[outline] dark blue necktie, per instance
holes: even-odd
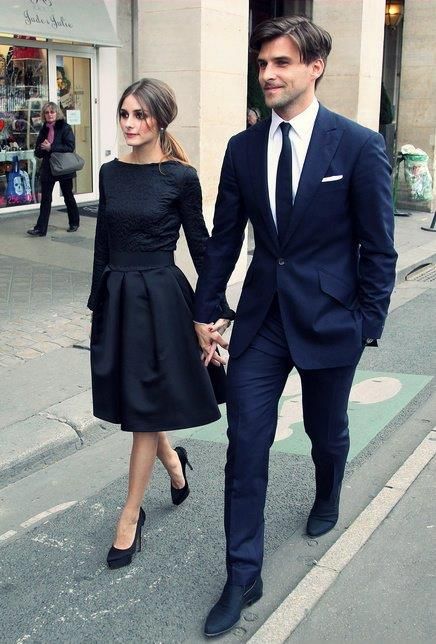
[[[289,134],[291,127],[290,123],[282,122],[280,126],[282,133],[282,147],[278,163],[276,183],[276,218],[279,241],[283,241],[292,211],[292,155],[291,144]]]

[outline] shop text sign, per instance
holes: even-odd
[[[40,25],[47,25],[54,30],[63,29],[73,29],[73,23],[71,22],[62,15],[55,13],[56,9],[57,0],[27,0],[30,7],[23,12],[25,25],[39,24]]]
[[[8,33],[13,33],[19,36],[37,36],[50,39],[55,38],[64,38],[73,42],[77,42],[116,46],[119,44],[111,21],[104,0],[45,0],[7,0],[1,10],[1,16],[2,24],[8,24]],[[98,24],[98,31],[94,28]]]

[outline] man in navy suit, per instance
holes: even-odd
[[[331,47],[331,35],[304,17],[267,20],[256,28],[249,43],[258,56],[259,81],[273,116],[230,139],[224,159],[215,211],[214,226],[196,292],[196,329],[206,362],[222,360],[214,349],[225,344],[219,332],[226,326],[221,317],[220,302],[239,255],[248,218],[254,229],[255,251],[242,290],[229,349],[227,412],[229,444],[225,474],[225,527],[227,543],[227,581],[221,597],[209,614],[204,631],[209,637],[227,631],[238,621],[242,608],[258,600],[262,594],[261,568],[263,556],[264,522],[263,513],[267,486],[269,449],[274,440],[280,395],[291,370],[295,367],[301,378],[305,429],[311,441],[317,491],[307,524],[307,533],[315,538],[331,530],[338,520],[339,498],[349,446],[347,404],[355,370],[365,345],[376,345],[382,333],[395,277],[396,253],[393,246],[393,218],[390,172],[382,136],[324,108],[315,97],[315,87],[322,77]]]

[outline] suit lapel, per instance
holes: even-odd
[[[271,121],[270,117],[254,128],[250,133],[252,135],[251,140],[247,148],[247,161],[251,175],[253,190],[257,196],[257,202],[265,224],[270,240],[273,244],[274,252],[278,251],[278,243],[277,232],[274,223],[269,200],[267,166],[268,139]]]
[[[337,129],[335,115],[321,105],[320,105],[306,157],[303,167],[293,208],[283,245],[287,244],[295,231],[330,165],[331,160],[334,155],[342,135],[342,130]]]

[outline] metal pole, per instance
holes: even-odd
[[[423,227],[422,225],[421,229],[430,232],[436,232],[436,211],[435,211],[430,227]]]

